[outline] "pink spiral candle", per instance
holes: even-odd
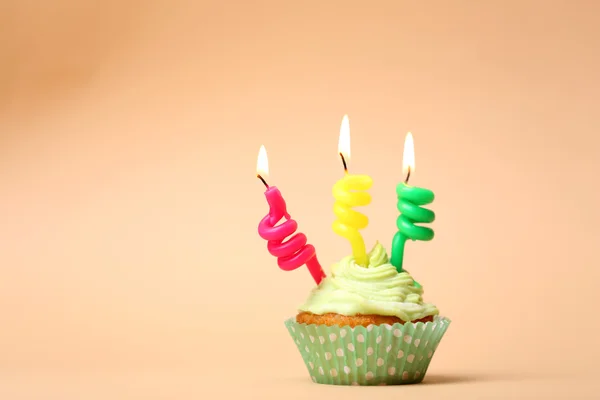
[[[258,228],[259,235],[268,242],[267,247],[270,254],[277,257],[278,265],[283,271],[291,271],[306,265],[317,285],[326,277],[316,255],[315,247],[307,243],[307,236],[302,233],[296,233],[298,225],[296,221],[292,219],[287,211],[286,203],[277,187],[270,187],[262,176],[268,174],[268,160],[265,148],[261,145],[257,165],[257,177],[262,181],[266,188],[265,196],[270,207],[269,212],[260,222]],[[277,225],[284,217],[285,221]]]
[[[301,233],[296,233],[298,225],[296,221],[292,219],[287,211],[286,204],[279,190],[275,187],[268,187],[265,193],[266,198],[270,208],[269,212],[260,222],[258,228],[259,235],[264,239],[268,241],[267,246],[269,253],[277,258],[278,266],[285,271],[292,271],[304,265],[306,265],[313,278],[318,285],[326,276],[317,258],[315,249],[313,245],[307,243],[307,238],[305,234]],[[287,220],[277,225],[283,217]]]

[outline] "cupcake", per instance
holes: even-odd
[[[377,385],[418,383],[422,381],[437,347],[450,323],[449,319],[440,316],[436,306],[423,301],[423,290],[407,271],[398,272],[389,262],[388,256],[383,246],[377,243],[368,255],[368,263],[364,266],[357,265],[351,255],[332,266],[331,274],[313,289],[295,317],[287,320],[285,324],[301,354],[312,380],[318,383],[344,385]]]

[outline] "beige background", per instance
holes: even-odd
[[[600,351],[597,336],[600,222],[598,88],[600,2],[576,1],[290,2],[2,0],[0,8],[0,398],[200,398],[204,394],[236,395],[240,398],[363,398],[368,394],[417,398],[591,398],[598,386],[593,374]],[[407,130],[415,136],[417,169],[411,183],[435,190],[435,241],[408,244],[406,263],[426,289],[426,297],[454,321],[428,372],[427,384],[396,388],[344,388],[313,385],[283,325],[313,286],[307,271],[280,272],[255,229],[267,209],[261,184],[254,177],[258,147],[265,143],[270,157],[272,183],[281,189],[292,212],[326,267],[350,251],[347,242],[331,233],[332,185],[343,173],[336,152],[341,115],[350,115],[353,157],[350,169],[374,177],[373,204],[365,210],[372,222],[364,233],[368,246],[380,239],[388,248],[395,230],[395,185],[400,179],[402,144]]]

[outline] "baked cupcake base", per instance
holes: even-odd
[[[302,357],[311,379],[317,383],[339,385],[387,385],[412,384],[421,382],[425,376],[433,356],[450,323],[449,319],[438,316],[433,317],[433,321],[426,322],[385,324],[351,327],[347,326],[298,323],[297,317],[286,320],[285,324]]]
[[[309,324],[332,326],[348,326],[352,328],[357,326],[382,325],[384,324],[393,325],[397,323],[402,324],[406,322],[397,317],[393,316],[369,315],[363,315],[359,314],[354,316],[349,316],[333,313],[328,313],[320,315],[307,312],[300,312],[296,317],[296,322],[311,325]],[[422,322],[424,323],[433,321],[433,316],[429,316],[424,318],[412,321],[410,322],[415,323]]]

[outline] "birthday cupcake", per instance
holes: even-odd
[[[450,322],[447,318],[440,317],[438,309],[432,304],[424,302],[422,298],[423,290],[406,271],[400,272],[389,262],[387,254],[382,245],[377,243],[368,255],[368,266],[357,265],[352,256],[346,257],[332,267],[331,275],[312,290],[306,302],[300,307],[297,316],[289,319],[285,323],[301,354],[312,380],[318,383],[344,385],[379,385],[420,383],[424,377],[434,353]]]
[[[421,206],[431,203],[435,197],[431,191],[407,185],[414,162],[412,135],[408,134],[404,157],[408,162],[405,182],[397,185],[398,207],[397,232],[393,239],[391,260],[382,245],[378,243],[367,254],[363,238],[358,231],[368,226],[368,218],[352,208],[369,205],[371,198],[368,191],[373,182],[369,176],[349,174],[347,166],[349,155],[349,121],[345,115],[340,132],[339,154],[344,168],[344,177],[333,186],[335,221],[333,225],[334,232],[348,240],[352,248],[352,255],[344,258],[332,267],[330,276],[326,276],[317,259],[314,246],[308,244],[305,234],[297,232],[297,223],[290,216],[279,189],[268,185],[262,175],[267,170],[266,151],[261,147],[257,169],[258,177],[266,187],[265,195],[269,206],[269,212],[259,224],[259,235],[268,242],[268,251],[276,257],[280,268],[289,271],[306,266],[317,284],[295,317],[288,319],[285,324],[301,355],[313,381],[318,383],[344,385],[375,385],[419,383],[423,380],[433,356],[450,323],[449,319],[440,316],[437,307],[423,300],[423,289],[403,267],[404,244],[408,240],[427,241],[433,239],[433,229],[422,225],[434,221],[435,213]]]

